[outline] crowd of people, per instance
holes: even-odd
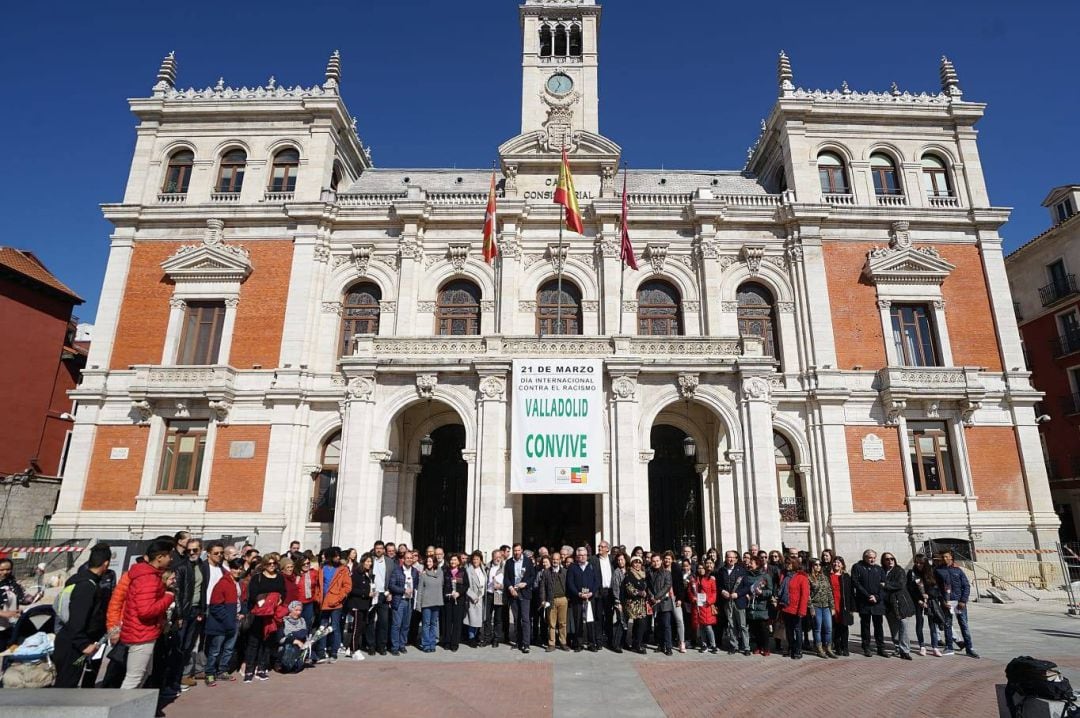
[[[294,541],[286,552],[261,554],[255,547],[202,542],[184,531],[154,540],[120,580],[109,566],[111,547],[98,543],[59,596],[55,655],[57,687],[156,687],[161,709],[201,681],[210,688],[222,681],[266,681],[273,670],[292,673],[335,660],[446,650],[510,647],[517,650],[647,652],[701,652],[801,658],[808,653],[828,660],[850,655],[849,628],[858,616],[864,656],[953,655],[955,645],[977,659],[967,621],[969,581],[948,550],[931,558],[917,554],[910,569],[901,567],[893,554],[867,550],[853,566],[827,548],[817,557],[795,550],[759,550],[694,553],[692,546],[658,553],[599,542],[595,554],[585,547],[526,550],[519,544],[464,555],[429,545],[424,552],[377,540],[369,552],[330,547],[316,554]],[[0,569],[0,619],[9,624],[31,600],[11,576],[11,561],[2,559]],[[102,654],[108,658],[105,675],[98,681]],[[954,618],[963,640],[954,639]]]

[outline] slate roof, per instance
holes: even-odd
[[[488,192],[491,169],[398,169],[374,168],[365,171],[345,192],[370,194],[405,193],[407,186],[417,186],[428,192]],[[668,194],[689,193],[701,188],[708,188],[718,194],[767,194],[766,190],[753,174],[736,171],[653,170],[630,170],[627,183],[628,191],[632,193],[652,192]],[[621,190],[622,177],[620,172],[615,185]]]
[[[81,304],[84,300],[52,274],[34,254],[28,251],[7,247],[0,246],[0,271],[6,271],[20,276],[46,288],[72,299],[74,303]]]

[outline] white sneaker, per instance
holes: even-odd
[[[933,656],[937,657],[941,657],[943,655],[942,654],[941,650],[935,647],[932,651]]]
[[[352,654],[351,649],[345,649],[344,654],[345,658],[350,658]]]
[[[925,646],[920,646],[919,649],[919,655],[922,656],[926,656],[927,654]]]
[[[352,659],[356,661],[361,661],[365,659],[362,651],[357,651],[352,655]]]

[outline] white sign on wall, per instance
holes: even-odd
[[[129,456],[129,447],[113,447],[110,451],[110,460],[126,460]]]
[[[523,359],[513,361],[512,398],[511,493],[604,493],[603,454],[605,449],[603,423],[602,361],[593,359]]]
[[[229,448],[229,459],[246,459],[253,458],[255,454],[255,441],[231,441]]]
[[[885,453],[884,444],[881,438],[875,434],[871,433],[865,436],[862,441],[862,453],[864,461],[885,461]]]

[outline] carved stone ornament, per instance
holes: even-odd
[[[912,247],[912,242],[909,230],[909,222],[905,221],[897,221],[892,224],[890,247],[894,249],[906,249]]]
[[[599,311],[599,300],[583,300],[581,303],[581,307],[583,311],[588,312],[594,312]]]
[[[177,401],[175,405],[174,413],[173,414],[174,418],[190,418],[190,410],[185,402]]]
[[[804,257],[803,252],[803,247],[798,244],[794,244],[787,249],[788,260],[793,263],[802,262]]]
[[[349,399],[361,401],[371,401],[374,395],[376,385],[374,379],[370,377],[354,377],[349,380],[347,387],[347,392]]]
[[[564,266],[568,251],[568,247],[565,243],[561,246],[557,244],[553,244],[548,246],[547,257],[554,271],[558,273],[561,272]]]
[[[227,308],[231,308],[235,309],[239,304],[239,297],[233,296],[231,297],[227,297],[224,299],[224,303]]]
[[[619,376],[612,381],[611,388],[618,400],[628,400],[633,399],[636,389],[636,384],[635,380],[627,376]]]
[[[451,244],[448,249],[447,257],[456,272],[462,272],[468,258],[469,248],[469,244]]]
[[[517,188],[517,181],[518,169],[517,165],[511,164],[507,164],[504,168],[503,173],[505,178],[504,185],[504,194],[516,194]]]
[[[521,244],[516,234],[507,232],[502,235],[499,239],[499,247],[500,255],[504,258],[521,258],[522,250]]]
[[[964,425],[969,427],[974,425],[974,414],[981,408],[982,404],[980,401],[964,400],[960,404],[960,409],[962,421]]]
[[[874,285],[892,284],[907,285],[941,285],[956,267],[942,258],[936,248],[927,246],[914,247],[907,228],[908,222],[894,222],[889,247],[875,247],[868,252],[863,274]]]
[[[786,269],[787,265],[787,259],[782,255],[770,255],[765,259],[777,267],[782,270]]]
[[[318,464],[306,464],[302,466],[302,475],[312,477],[322,471],[322,465]]]
[[[487,376],[480,381],[479,388],[481,396],[486,400],[502,400],[505,394],[505,379],[495,376]]]
[[[606,235],[601,235],[597,237],[596,247],[596,251],[602,258],[609,259],[618,259],[620,255],[620,243],[615,237]]]
[[[677,383],[679,395],[683,400],[691,400],[693,399],[700,380],[699,373],[680,372],[677,377]]]
[[[208,402],[208,407],[211,411],[215,419],[218,424],[223,424],[227,423],[230,412],[232,408],[232,403],[224,400],[220,401],[214,401],[212,400]]]
[[[148,423],[153,415],[153,408],[149,401],[145,400],[133,401],[131,404],[131,410],[130,414],[137,424],[144,424]]]
[[[520,312],[533,313],[537,312],[537,302],[534,300],[521,300],[518,307]]]
[[[764,246],[754,245],[744,245],[741,252],[743,260],[747,266],[749,273],[753,276],[759,273],[765,250]]]
[[[778,312],[783,313],[793,313],[795,308],[795,303],[790,301],[777,301],[776,304],[776,308]]]
[[[418,374],[416,377],[416,387],[418,395],[421,399],[429,399],[433,398],[434,391],[437,385],[438,379],[437,375],[433,374]]]
[[[645,450],[639,452],[639,462],[644,463],[648,463],[652,461],[655,455],[655,450]]]
[[[662,274],[667,256],[667,244],[650,244],[646,246],[644,254],[650,265],[654,274]]]
[[[415,235],[404,235],[399,239],[398,250],[401,258],[417,260],[421,259],[423,254],[421,240]]]
[[[395,254],[387,254],[378,259],[392,271],[397,271],[399,264],[399,257]]]
[[[397,309],[397,302],[392,300],[379,300],[380,311],[387,313],[396,313]]]
[[[212,281],[219,282],[242,282],[250,275],[252,268],[249,252],[242,247],[224,244],[222,237],[223,221],[216,219],[209,219],[206,223],[207,227],[202,243],[197,245],[184,245],[160,265],[169,278],[176,283]]]
[[[940,418],[939,402],[935,401],[926,402],[925,411],[926,417],[932,419],[936,419]]]
[[[695,300],[687,300],[682,302],[682,308],[684,312],[700,312],[700,302]]]
[[[174,296],[169,299],[169,305],[170,307],[182,310],[186,309],[187,304],[185,299],[178,297]]]
[[[715,241],[710,239],[700,238],[696,245],[697,254],[703,259],[717,259],[719,255],[719,252]]]
[[[329,243],[325,240],[320,240],[314,245],[313,252],[315,261],[321,263],[328,263],[331,257],[331,251]]]
[[[770,391],[769,383],[764,377],[750,377],[743,379],[742,388],[744,399],[756,401],[769,399]]]
[[[906,408],[906,400],[892,400],[886,407],[886,414],[885,423],[889,426],[897,426],[902,415]]]
[[[878,298],[877,301],[877,307],[881,310],[887,310],[891,308],[892,301],[889,299],[882,299]]]
[[[436,310],[436,306],[437,306],[435,301],[417,301],[417,311],[425,313],[434,313]]]
[[[480,308],[481,312],[487,313],[495,311],[495,300],[481,300],[480,304]]]
[[[638,300],[623,300],[622,312],[635,313],[638,311]]]
[[[353,245],[351,249],[350,258],[359,275],[364,276],[368,272],[369,266],[374,254],[374,245]]]
[[[721,310],[724,312],[736,312],[738,309],[738,301],[722,301],[721,304]]]
[[[322,302],[321,307],[323,313],[328,313],[335,314],[340,316],[343,311],[343,306],[342,302]]]
[[[744,452],[737,450],[729,450],[724,453],[729,462],[734,463],[738,463],[742,461],[744,457]]]
[[[722,272],[732,265],[736,262],[736,258],[730,255],[726,255],[718,258],[718,263]]]

